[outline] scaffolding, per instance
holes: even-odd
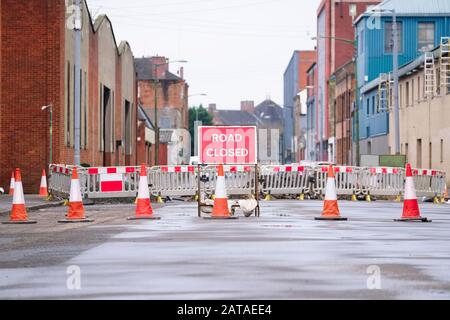
[[[440,92],[442,96],[448,93],[450,89],[450,37],[442,37],[440,45],[441,50],[440,65]]]

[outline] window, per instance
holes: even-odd
[[[411,103],[412,107],[414,105],[416,100],[415,99],[415,83],[413,78],[411,81]]]
[[[417,152],[416,167],[418,168],[422,168],[422,139],[417,139]]]
[[[357,14],[357,8],[356,4],[350,4],[349,7],[349,16],[356,18]]]
[[[385,34],[384,41],[385,53],[392,53],[393,51],[393,23],[391,22],[385,22]],[[398,49],[399,53],[403,51],[403,47],[402,45],[403,43],[402,38],[403,40],[402,27],[402,22],[397,22],[398,38],[397,36]]]
[[[88,146],[88,100],[87,93],[88,83],[87,72],[84,72],[84,78],[85,80],[83,93],[84,95],[84,145],[83,145],[86,150]]]
[[[445,140],[441,139],[440,144],[440,162],[443,163],[444,161],[444,141]]]
[[[403,105],[403,86],[401,85],[399,85],[399,106],[402,107]],[[390,95],[393,96],[393,95],[394,94]]]
[[[410,97],[409,82],[406,82],[406,106],[407,108],[410,104]]]
[[[370,113],[370,102],[369,97],[366,102],[366,114],[369,115]]]
[[[409,144],[407,143],[405,143],[405,154],[408,160],[409,150]]]
[[[420,97],[421,91],[421,79],[419,75],[417,85],[417,101],[419,102],[421,99],[421,95]]]
[[[429,146],[429,166],[427,167],[431,168],[433,167],[432,160],[432,144],[430,141]]]
[[[70,62],[68,62],[67,71],[67,90],[66,94],[67,94],[66,98],[67,98],[66,104],[65,121],[65,125],[66,131],[65,138],[66,146],[70,146],[70,137],[71,113],[71,67]]]
[[[124,109],[125,107],[124,118],[124,123],[125,121],[124,129],[125,151],[126,155],[131,155],[132,153],[132,147],[131,143],[132,139],[132,104],[127,100],[125,100],[125,104]]]
[[[375,114],[375,96],[373,96],[372,99],[372,114]]]
[[[418,25],[418,51],[429,51],[434,48],[435,38],[435,24],[432,22],[419,22]]]

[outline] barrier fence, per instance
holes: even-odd
[[[257,184],[257,190],[266,195],[283,196],[304,196],[319,197],[324,195],[329,167],[316,167],[287,165],[279,166],[262,166],[258,169],[254,166],[224,166],[227,191],[230,196],[240,196],[252,194]],[[403,196],[404,189],[405,170],[401,168],[385,168],[381,167],[373,168],[343,167],[335,166],[335,170],[337,193],[341,196],[353,195],[358,196]],[[202,180],[202,191],[208,194],[213,194],[217,177],[216,166],[206,166],[202,167],[192,166],[161,166],[147,169],[150,193],[154,196],[161,197],[194,197],[198,191],[198,179]],[[86,168],[79,167],[78,170],[81,187],[82,196],[89,199],[108,198],[127,198],[135,197],[138,191],[140,167]],[[416,191],[418,196],[435,197],[443,197],[446,189],[446,173],[437,170],[419,169],[413,169]],[[73,166],[50,165],[49,193],[62,198],[69,198],[71,177]]]

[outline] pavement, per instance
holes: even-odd
[[[41,196],[37,195],[25,195],[25,203],[26,207],[29,211],[48,208],[51,207],[59,206],[64,202],[59,200],[55,201],[48,201],[44,200]],[[0,195],[0,217],[4,215],[8,215],[11,209],[13,200],[13,196],[5,195]]]
[[[198,218],[196,204],[177,202],[155,207],[155,214],[163,218],[158,221],[127,221],[125,217],[133,215],[133,204],[87,206],[87,215],[96,220],[91,224],[63,225],[55,221],[63,217],[67,209],[63,207],[43,209],[30,213],[31,218],[38,220],[38,224],[29,226],[0,225],[0,299],[450,299],[450,205],[420,204],[423,216],[433,219],[433,223],[405,223],[392,221],[401,215],[402,204],[389,202],[340,202],[341,211],[350,221],[336,222],[315,221],[314,217],[320,214],[322,201],[280,201],[262,202],[261,217],[241,217],[237,220],[213,221]]]

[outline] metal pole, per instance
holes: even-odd
[[[53,161],[52,157],[53,149],[52,145],[53,143],[53,107],[54,106],[50,105],[50,130],[49,135],[50,133],[49,140],[50,140],[49,143],[50,144],[49,149],[50,154],[49,155],[49,164],[51,165]]]
[[[400,136],[399,115],[399,76],[398,71],[399,73],[398,67],[399,69],[398,60],[398,50],[399,52],[398,43],[398,34],[396,14],[395,10],[392,10],[393,18],[393,26],[392,24],[393,32],[393,69],[394,87],[393,91],[394,99],[395,133],[395,151],[397,155],[400,155]]]
[[[80,76],[81,64],[81,30],[82,26],[81,5],[81,0],[76,0],[76,17],[74,30],[75,34],[75,95],[74,118],[75,122],[74,127],[74,165],[79,166],[81,161],[80,156],[80,150],[81,118],[81,82]]]
[[[318,161],[322,161],[323,157],[323,145],[322,141],[323,135],[323,128],[322,130],[323,124],[323,110],[322,106],[323,102],[323,98],[322,96],[323,92],[322,87],[319,87],[319,154]]]
[[[354,109],[355,123],[356,147],[355,154],[356,166],[360,166],[360,132],[359,109],[359,101],[360,97],[359,97],[358,74],[358,55],[359,45],[358,38],[356,38],[355,43],[355,67],[354,65],[355,71],[355,75],[354,73],[356,86],[355,91],[355,104]],[[352,149],[352,156],[353,154],[353,147]],[[355,157],[352,157],[352,164],[353,162],[353,158]]]
[[[155,166],[159,166],[159,145],[160,139],[159,134],[158,113],[158,102],[157,91],[158,83],[157,70],[158,66],[156,63],[154,66],[154,73],[155,71],[154,80],[154,97],[155,127]]]

